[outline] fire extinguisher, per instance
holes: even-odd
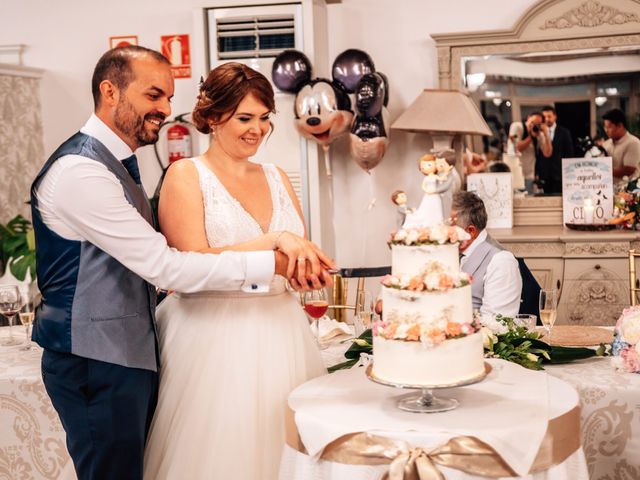
[[[192,153],[192,141],[190,132],[186,125],[178,120],[167,130],[168,159],[170,164],[180,159],[191,157]]]

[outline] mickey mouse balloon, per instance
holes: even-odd
[[[353,114],[349,97],[341,83],[321,78],[312,79],[311,63],[303,53],[295,50],[286,50],[277,56],[274,62],[272,70],[272,78],[275,85],[282,91],[296,94],[294,106],[294,111],[296,118],[296,126],[301,135],[320,144],[326,149],[337,138],[348,131],[353,121]]]

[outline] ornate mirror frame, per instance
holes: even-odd
[[[525,12],[511,29],[431,35],[436,43],[438,57],[440,89],[461,89],[462,63],[463,58],[473,56],[515,54],[538,52],[550,52],[631,46],[640,46],[640,0],[540,0]],[[562,197],[533,197],[514,200],[514,225],[562,225]]]

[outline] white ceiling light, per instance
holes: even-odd
[[[598,96],[596,97],[595,98],[595,102],[598,107],[600,107],[604,105],[607,101],[608,100],[606,96]]]

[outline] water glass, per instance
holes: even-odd
[[[536,315],[528,314],[518,314],[514,316],[514,323],[516,327],[525,327],[529,331],[533,331],[535,328],[537,319]]]

